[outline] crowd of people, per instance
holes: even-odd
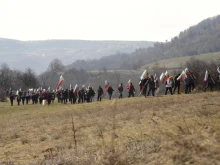
[[[12,107],[14,100],[17,100],[17,105],[23,105],[31,103],[34,104],[38,104],[45,105],[45,103],[49,105],[54,102],[54,101],[57,96],[58,103],[65,104],[69,103],[72,104],[88,102],[88,103],[93,102],[97,93],[97,101],[101,101],[105,91],[108,95],[109,100],[111,100],[114,90],[111,85],[107,84],[103,89],[100,84],[96,92],[92,87],[85,88],[83,85],[81,88],[73,89],[74,88],[66,89],[52,90],[48,89],[48,90],[43,89],[33,90],[33,89],[26,91],[21,91],[21,89],[16,91],[10,90],[9,92],[9,96]],[[184,82],[185,88],[185,94],[191,93],[195,88],[195,82],[196,78],[192,71],[188,71],[184,76],[181,74],[177,74],[174,78],[168,74],[164,82],[161,80],[166,87],[165,92],[166,96],[169,92],[172,96],[176,92],[180,95],[180,82],[181,78]],[[140,96],[144,96],[146,97],[151,95],[153,96],[157,96],[159,92],[159,88],[160,80],[155,76],[151,75],[141,79],[139,84],[140,88]],[[213,88],[214,81],[210,74],[207,71],[207,75],[205,75],[205,80],[207,84],[204,90],[205,92],[209,87],[212,92]],[[136,91],[131,81],[125,86],[128,91],[128,97],[134,97]],[[117,88],[118,94],[118,98],[121,99],[123,98],[123,92],[124,90],[122,82]],[[219,75],[218,82],[218,91],[220,91],[220,68],[216,68]]]

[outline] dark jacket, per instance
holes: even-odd
[[[114,90],[113,89],[110,85],[107,92],[110,94],[112,94]]]
[[[131,84],[129,88],[129,91],[130,93],[135,92],[135,89],[133,85]]]
[[[155,88],[155,83],[154,79],[151,78],[148,80],[149,88]]]
[[[102,93],[104,93],[102,88],[100,86],[98,90],[98,95],[100,96],[104,94]]]
[[[180,84],[180,80],[177,80],[177,79],[180,75],[181,74],[177,74],[174,79],[175,83],[175,85],[179,85]]]

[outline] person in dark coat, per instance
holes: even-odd
[[[121,99],[123,96],[123,84],[121,83],[118,88],[119,95],[119,99]]]
[[[48,91],[48,98],[47,96],[48,103],[48,107],[51,103],[52,97],[52,92],[50,91]]]
[[[26,94],[26,103],[27,105],[29,101],[31,98],[31,94],[29,90]]]
[[[188,74],[187,76],[184,80],[185,86],[185,94],[189,94],[190,92],[190,90],[191,78]]]
[[[95,92],[93,88],[91,87],[89,88],[90,98],[90,102],[93,102],[94,100]]]
[[[72,87],[70,91],[69,89],[69,100],[72,105],[73,103],[73,96],[74,98],[73,94],[74,96],[73,92],[73,88]]]
[[[207,83],[207,84],[204,90],[206,93],[206,91],[209,87],[211,92],[213,88],[213,86],[214,82],[215,83],[212,78],[210,74],[208,74]]]
[[[152,92],[152,96],[155,96],[154,92],[155,94],[155,83],[153,75],[152,74],[148,80],[149,89],[147,95],[148,97],[151,91]]]
[[[78,103],[84,103],[85,93],[85,91],[83,87],[82,89],[78,91]]]
[[[176,88],[179,95],[180,93],[180,80],[177,80],[180,75],[181,74],[177,74],[174,79],[174,89],[173,94],[175,94]]]
[[[26,96],[26,91],[23,91],[22,94],[21,98],[22,102],[23,106],[24,105]]]
[[[68,96],[68,90],[67,88],[64,92],[63,98],[64,100],[64,104],[67,104]]]
[[[11,106],[13,106],[14,96],[14,91],[12,89],[9,93],[10,103],[11,101]]]
[[[101,101],[102,97],[104,93],[104,92],[101,86],[99,84],[99,87],[97,91],[98,95],[97,97],[97,101]]]
[[[52,94],[51,102],[54,103],[55,98],[56,94],[55,93],[55,89],[54,91],[53,89]]]
[[[191,79],[190,86],[190,92],[193,92],[195,88],[195,83],[196,77],[194,75],[192,70],[189,75],[190,75]]]
[[[39,95],[39,103],[42,104],[43,98],[43,94],[42,90],[40,90]]]
[[[36,96],[36,94],[34,93],[32,93],[32,98],[31,96],[32,102],[32,104],[35,104]]]
[[[111,85],[109,86],[107,91],[109,96],[109,100],[111,100],[113,91],[114,91]]]
[[[149,78],[144,78],[146,79],[141,80],[140,87],[140,91],[142,95],[146,97],[148,84]]]
[[[135,89],[132,83],[131,82],[128,88],[129,95],[128,96],[128,97],[132,97],[130,96],[134,97]]]
[[[22,93],[20,89],[18,93],[17,100],[18,106],[19,106],[21,101],[22,95]]]

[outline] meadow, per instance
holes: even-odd
[[[155,97],[140,97],[106,100],[99,102],[88,103],[72,105],[68,103],[67,105],[55,103],[49,106],[32,105],[16,106],[18,105],[11,106],[7,103],[0,103],[0,164],[72,164],[89,165],[93,164],[116,165],[126,165],[130,164],[141,165],[145,164],[152,165],[158,164],[169,165],[193,164],[204,165],[220,165],[220,93],[216,92],[206,92],[202,93],[173,95],[163,95]]]
[[[162,60],[155,62],[149,64],[142,67],[142,69],[146,68],[146,67],[150,69],[156,65],[156,62],[160,67],[164,67],[168,69],[180,69],[184,68],[185,63],[191,59],[192,57],[196,59],[205,61],[206,62],[219,61],[220,59],[220,52],[217,52],[213,53],[202,54],[198,55],[190,56],[177,57],[169,59]]]

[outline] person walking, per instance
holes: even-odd
[[[134,97],[135,89],[132,83],[131,82],[128,88],[128,92],[129,92],[128,98],[132,96],[133,97]]]
[[[206,91],[209,87],[211,92],[213,88],[213,84],[215,84],[215,83],[212,78],[210,74],[208,74],[207,82],[206,86],[204,90],[206,93]]]
[[[123,84],[121,83],[118,88],[119,95],[119,99],[122,99],[123,95]]]
[[[158,96],[159,90],[159,82],[158,78],[155,78],[155,96]]]
[[[97,101],[101,101],[102,97],[104,93],[104,92],[101,86],[99,84],[99,87],[97,91],[98,95],[97,97]]]
[[[174,79],[174,89],[173,93],[174,95],[177,88],[177,93],[180,94],[180,80],[178,80],[178,78],[180,75],[181,74],[177,74]]]
[[[148,97],[151,91],[152,92],[152,96],[155,96],[155,83],[153,75],[152,74],[148,80],[149,88],[147,95]]]
[[[166,88],[165,95],[167,95],[168,89],[171,95],[173,94],[172,91],[172,86],[173,80],[172,82],[172,77],[170,77],[166,80],[165,85]]]
[[[112,96],[112,94],[114,90],[111,85],[109,86],[107,91],[109,96],[109,100],[111,100]]]
[[[17,99],[18,107],[20,105],[22,94],[21,90],[18,91]]]
[[[11,101],[11,106],[13,106],[14,96],[14,91],[12,89],[9,93],[10,103]]]

